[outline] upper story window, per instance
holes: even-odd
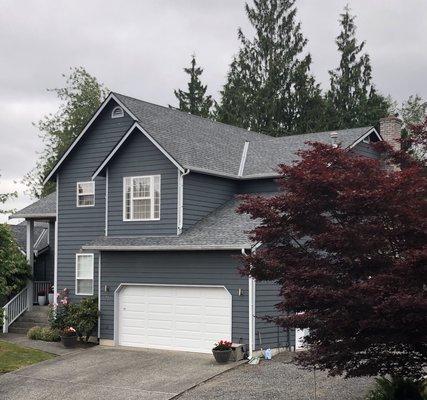
[[[124,221],[141,221],[160,220],[160,175],[149,176],[125,177],[123,183],[123,217]]]
[[[117,106],[112,110],[111,114],[111,118],[119,118],[124,117],[124,113],[123,109],[119,106]]]
[[[89,207],[94,206],[95,202],[95,182],[91,181],[87,182],[77,182],[77,207]]]
[[[94,264],[94,254],[85,254],[76,254],[76,284],[75,291],[76,295],[93,295]]]

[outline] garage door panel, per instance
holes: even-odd
[[[212,347],[213,343],[221,339],[231,339],[231,296],[224,288],[218,287],[176,286],[154,286],[136,285],[124,287],[119,295],[118,335],[119,334],[119,345],[202,352],[210,352]]]

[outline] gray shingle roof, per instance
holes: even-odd
[[[287,136],[260,141],[250,142],[249,144],[245,166],[243,172],[244,177],[268,175],[275,174],[274,170],[280,164],[290,164],[297,159],[296,152],[309,146],[305,143],[309,141],[316,142],[331,143],[330,132],[318,132],[308,134]],[[337,134],[337,142],[341,147],[346,148],[350,146],[362,136],[373,128],[371,127],[358,128],[335,131]]]
[[[115,93],[113,94],[137,117],[142,127],[182,166],[186,168],[211,171],[226,175],[237,176],[239,168],[244,142],[269,139],[269,136],[214,121],[177,110],[157,105]]]
[[[296,159],[295,152],[306,146],[305,141],[319,141],[331,144],[330,132],[321,132],[275,138],[267,135],[220,123],[186,113],[175,109],[171,109],[119,94],[113,93],[121,103],[129,109],[138,120],[140,124],[182,167],[203,172],[209,172],[237,178],[245,141],[250,142],[243,174],[243,178],[270,176],[274,174],[274,169],[278,164],[290,162]],[[373,127],[361,127],[363,128],[347,129],[338,131],[338,141],[344,147],[348,147]]]
[[[56,217],[56,192],[54,192],[19,211],[12,215],[10,218],[37,218],[41,219],[44,218],[48,219],[52,219]]]
[[[255,244],[249,240],[246,233],[255,227],[257,222],[250,219],[248,215],[240,215],[235,212],[240,200],[234,199],[210,214],[204,219],[185,232],[178,236],[124,237],[100,237],[93,241],[83,246],[83,249],[90,250],[132,250],[136,251],[165,250],[202,250],[235,249],[250,248]]]

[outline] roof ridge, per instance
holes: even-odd
[[[303,133],[286,135],[274,137],[272,137],[263,141],[253,140],[251,141],[256,143],[263,142],[270,142],[282,139],[286,139],[295,137],[300,136],[318,134],[325,134],[335,132],[340,133],[338,132],[343,132],[355,129],[366,129],[367,132],[369,130],[375,127],[373,126],[360,126],[362,127],[342,128],[344,129],[334,130],[321,131],[311,132],[307,132]]]
[[[187,116],[191,118],[196,118],[200,119],[204,121],[208,121],[214,124],[219,124],[241,130],[245,132],[249,132],[268,138],[272,137],[267,134],[251,130],[246,129],[238,126],[229,124],[219,121],[213,120],[209,118],[204,117],[180,110],[174,107],[168,107],[144,100],[139,99],[131,96],[126,95],[116,92],[110,92],[117,96],[118,95],[124,97],[154,106],[171,111],[180,113]]]

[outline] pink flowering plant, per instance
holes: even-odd
[[[66,288],[57,294],[56,305],[52,306],[49,311],[49,322],[52,329],[58,331],[63,331],[71,325],[69,307],[70,307],[69,294],[69,290]]]
[[[225,340],[221,340],[217,343],[215,343],[215,348],[214,346],[213,350],[218,351],[223,351],[230,350],[232,346],[232,342]]]
[[[64,328],[61,333],[61,336],[70,337],[78,335],[76,329],[70,326],[65,328]]]

